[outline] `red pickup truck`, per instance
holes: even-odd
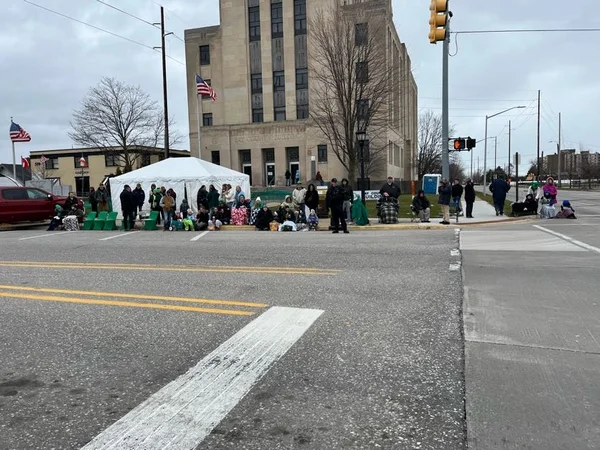
[[[10,187],[0,186],[0,223],[5,223],[12,224],[20,222],[32,221],[46,221],[51,219],[54,214],[56,204],[65,205],[66,197],[53,195],[41,189],[30,187]]]

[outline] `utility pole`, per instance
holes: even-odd
[[[448,180],[449,180],[449,151],[448,147],[449,139],[449,62],[450,19],[451,15],[449,16],[447,25],[446,34],[443,44],[443,62],[442,99],[442,178]]]
[[[511,174],[511,127],[511,120],[509,120],[509,125],[508,144],[508,178],[510,178]],[[518,184],[518,179],[517,182]]]
[[[495,142],[494,153],[494,172],[496,172],[498,166],[497,165],[497,136],[494,137]]]
[[[541,99],[541,90],[538,90],[537,109],[538,107],[537,114],[537,178],[539,181],[541,165],[540,156],[540,123],[541,107],[540,103]]]
[[[161,18],[160,26],[161,32],[161,41],[162,67],[163,89],[164,130],[164,153],[165,159],[170,157],[169,138],[168,100],[167,91],[167,78],[166,55],[165,38],[167,35],[173,33],[165,33],[164,7],[160,6]]]
[[[559,112],[558,140],[557,145],[558,160],[557,179],[559,188],[561,188],[561,152],[562,145],[561,140],[561,113]]]

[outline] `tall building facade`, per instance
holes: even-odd
[[[253,185],[284,185],[287,170],[293,175],[299,170],[301,180],[313,179],[318,171],[324,179],[347,176],[347,172],[337,157],[331,144],[311,119],[311,101],[317,94],[312,79],[317,68],[311,59],[310,22],[315,15],[333,7],[364,9],[369,14],[376,12],[385,18],[386,64],[397,74],[399,88],[390,89],[387,112],[389,125],[384,138],[387,155],[386,161],[378,171],[369,175],[372,181],[383,180],[389,175],[401,180],[416,179],[414,164],[417,147],[417,87],[411,71],[411,62],[405,45],[400,41],[392,19],[391,0],[219,0],[221,25],[187,30],[185,34],[188,107],[191,153],[201,158],[248,174]],[[198,100],[196,89],[196,73],[215,89],[218,97],[215,103],[207,97]]]

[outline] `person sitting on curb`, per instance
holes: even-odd
[[[425,195],[423,190],[419,190],[417,194],[413,199],[411,206],[415,212],[419,217],[421,222],[426,223],[430,223],[430,202]]]

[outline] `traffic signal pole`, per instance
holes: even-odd
[[[449,96],[449,51],[450,29],[450,20],[448,17],[448,22],[446,28],[446,35],[443,44],[443,55],[442,78],[442,178],[448,180],[450,176],[449,169]]]

